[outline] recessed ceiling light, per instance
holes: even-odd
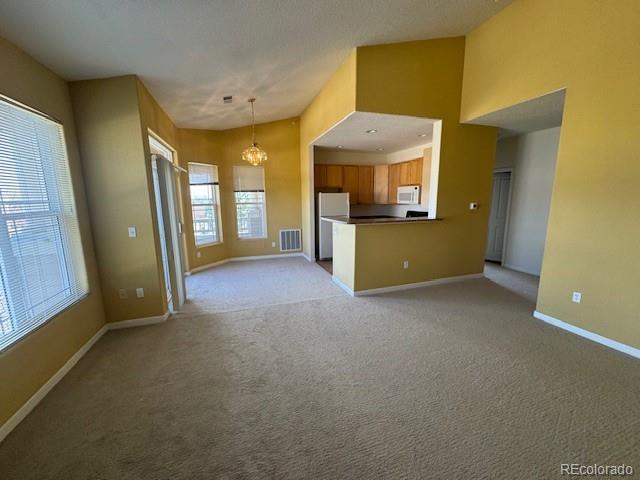
[[[422,133],[417,136],[421,137],[427,137],[427,134],[426,133]]]
[[[341,145],[337,145],[337,148],[340,149],[345,148]]]
[[[375,150],[379,151],[383,151],[384,149],[382,148],[378,148]]]
[[[366,130],[366,133],[370,134],[374,134],[378,132],[377,131],[376,129],[368,129],[370,130]]]

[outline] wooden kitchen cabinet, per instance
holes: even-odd
[[[399,166],[399,185],[410,185],[410,162],[403,162],[398,164]]]
[[[399,163],[399,185],[420,185],[422,182],[422,158],[412,160],[408,161]]]
[[[364,204],[374,204],[373,193],[374,170],[373,166],[358,166],[358,186],[357,203]]]
[[[343,187],[343,167],[339,165],[327,165],[326,182],[326,187]]]
[[[389,165],[376,165],[374,168],[374,184],[373,203],[378,204],[386,204],[390,203],[389,194]]]
[[[316,188],[327,187],[327,165],[316,164],[314,167],[314,184]]]
[[[343,166],[342,169],[342,192],[350,194],[350,204],[354,204],[358,203],[358,188],[359,184],[358,179],[358,166]]]
[[[409,175],[410,185],[422,185],[422,169],[423,159],[419,158],[409,162]]]
[[[393,164],[389,166],[388,181],[388,193],[389,203],[393,204],[397,204],[397,193],[398,187],[400,183],[400,168],[401,164]]]

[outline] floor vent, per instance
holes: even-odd
[[[301,250],[301,229],[289,229],[287,230],[280,230],[280,251],[283,252],[297,251]]]

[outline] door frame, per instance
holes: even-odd
[[[173,259],[167,257],[171,289],[171,302],[167,297],[167,306],[171,312],[179,310],[186,299],[187,295],[184,277],[186,265],[184,251],[185,243],[180,196],[180,179],[173,174],[166,178],[165,165],[170,169],[184,171],[177,163],[177,151],[152,130],[148,128],[148,140],[150,144],[154,143],[157,150],[162,154],[150,153],[150,169],[152,162],[156,161],[160,189],[164,183],[164,188],[160,193],[161,206],[163,211],[161,212],[163,223],[169,229],[170,237],[164,239],[167,244],[171,243]],[[158,220],[158,212],[156,212],[155,226],[158,230],[161,226]],[[152,177],[152,187],[155,197],[155,185]],[[161,269],[165,269],[164,262],[161,258]],[[158,232],[158,242],[161,241],[159,230]],[[170,154],[170,159],[164,153],[165,151]],[[154,210],[156,206],[154,199],[153,204]],[[164,274],[161,280],[164,284]],[[167,229],[165,227],[165,238]]]
[[[507,250],[508,239],[508,235],[510,223],[511,206],[512,202],[514,180],[515,176],[515,167],[502,167],[500,168],[495,168],[492,173],[492,181],[494,175],[498,173],[509,173],[510,175],[509,189],[507,203],[506,219],[505,224],[505,228],[503,236],[502,257],[500,261],[500,265],[503,266],[505,262],[504,263]],[[492,196],[493,198],[493,191]]]

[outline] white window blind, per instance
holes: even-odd
[[[89,292],[62,125],[32,111],[0,98],[0,350],[4,349],[83,297]]]
[[[189,162],[188,166],[194,235],[196,246],[202,246],[217,243],[222,241],[222,231],[220,221],[218,167],[213,165]]]
[[[234,166],[234,195],[236,207],[236,216],[238,237],[242,239],[262,238],[266,238],[267,234],[266,219],[266,203],[264,185],[264,167],[242,166]]]

